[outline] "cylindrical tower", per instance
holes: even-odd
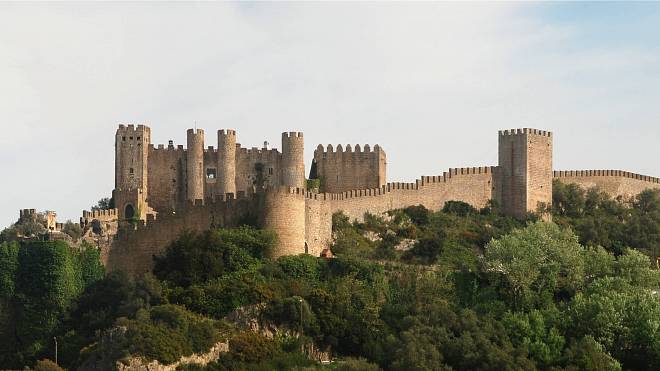
[[[224,130],[218,130],[218,140],[217,163],[218,171],[216,185],[216,194],[223,195],[229,193],[236,193],[236,131],[228,129]]]
[[[271,253],[271,258],[276,258],[287,255],[296,255],[305,252],[305,197],[303,189],[296,189],[285,187],[281,187],[277,189],[271,189],[267,191],[264,198],[262,227],[273,231],[277,233],[277,243],[274,249]]]
[[[187,199],[193,202],[196,200],[204,200],[204,178],[203,167],[204,145],[204,131],[201,129],[187,129],[187,160],[186,173],[187,185]]]
[[[303,132],[284,132],[282,135],[282,158],[281,181],[281,185],[289,187],[294,187],[305,188],[305,176],[304,153],[304,147]]]

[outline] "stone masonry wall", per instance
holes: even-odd
[[[328,145],[326,151],[320,144],[314,152],[314,160],[316,164],[318,177],[322,179],[323,191],[331,193],[336,193],[358,189],[364,189],[379,188],[386,184],[386,155],[380,146],[375,145],[373,151],[367,143],[362,150],[358,144],[353,149],[349,143],[344,150],[340,144],[335,151],[332,145]]]
[[[541,204],[550,205],[552,201],[552,175],[553,173],[552,162],[553,140],[552,133],[534,129],[528,129],[527,146],[527,178],[526,201],[526,208],[527,212],[536,212]]]
[[[619,170],[584,170],[580,171],[554,171],[553,178],[567,184],[574,183],[586,189],[596,187],[614,197],[622,196],[628,198],[636,195],[646,189],[653,188],[660,189],[660,179],[655,177],[646,176]]]
[[[115,239],[106,251],[102,251],[102,260],[109,272],[118,269],[134,274],[138,274],[150,271],[153,265],[153,256],[161,255],[169,244],[181,235],[183,231],[201,232],[213,227],[229,227],[236,226],[248,215],[259,211],[259,199],[239,194],[238,198],[234,199],[232,194],[228,200],[206,200],[204,205],[199,204],[195,205],[188,204],[173,214],[160,213],[155,220],[151,215],[147,216],[146,222],[142,221],[133,229],[126,225],[121,229]]]
[[[158,148],[150,147],[148,160],[149,164],[148,169],[149,179],[148,202],[151,207],[159,211],[170,211],[176,209],[176,205],[185,199],[186,181],[185,182],[186,164],[186,152],[182,146],[175,147],[170,145],[166,148],[162,145],[158,145]]]

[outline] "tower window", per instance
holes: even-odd
[[[272,175],[273,173],[273,168],[272,167],[268,169],[270,170],[268,171],[269,175]]]
[[[122,141],[126,141],[126,137],[124,135],[122,138]]]
[[[142,138],[138,136],[136,139],[137,139],[138,141]]]
[[[207,168],[206,173],[207,180],[208,179],[216,179],[217,174],[215,168]]]
[[[129,171],[130,174],[134,174],[134,168],[130,168]]]
[[[132,135],[130,138],[129,136],[129,140],[133,140],[133,139]]]

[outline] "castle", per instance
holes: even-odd
[[[660,188],[660,179],[616,170],[552,171],[553,133],[546,131],[526,128],[500,131],[498,135],[498,165],[450,169],[441,175],[423,176],[413,183],[388,183],[386,177],[386,153],[380,146],[317,146],[308,177],[319,180],[317,189],[307,189],[303,154],[305,137],[300,132],[284,132],[281,139],[281,152],[265,145],[261,148],[243,148],[237,141],[235,130],[218,130],[217,147],[205,146],[204,130],[187,130],[187,146],[152,145],[150,128],[144,125],[119,125],[115,138],[115,188],[112,193],[115,209],[83,212],[80,223],[84,231],[83,238],[94,242],[101,248],[103,260],[109,270],[122,269],[134,274],[149,271],[153,263],[153,255],[159,255],[183,230],[198,231],[221,226],[235,226],[249,222],[278,233],[278,241],[273,256],[307,253],[317,256],[332,242],[332,214],[341,211],[352,219],[361,219],[367,212],[375,214],[414,205],[423,205],[432,210],[439,210],[450,200],[463,201],[481,209],[492,200],[497,201],[503,213],[518,218],[525,218],[528,213],[552,205],[552,179],[567,183],[575,183],[584,188],[597,187],[613,196],[631,197],[648,188]]]

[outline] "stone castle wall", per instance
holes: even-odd
[[[282,133],[282,151],[266,148],[242,148],[236,141],[236,132],[232,130],[218,130],[218,150],[211,146],[204,149],[204,133],[200,130],[188,130],[188,149],[171,144],[167,147],[150,145],[150,131],[146,126],[121,125],[117,132],[116,188],[113,195],[118,210],[110,218],[122,223],[127,205],[134,205],[143,220],[134,228],[124,226],[104,251],[103,258],[109,269],[124,269],[133,273],[147,272],[153,264],[153,256],[162,254],[167,245],[186,230],[200,232],[213,227],[237,226],[248,217],[258,221],[259,226],[277,232],[279,239],[273,256],[307,253],[317,256],[332,242],[332,214],[341,211],[352,219],[362,220],[365,213],[380,214],[392,210],[420,204],[431,210],[439,210],[450,200],[463,201],[477,208],[483,207],[491,200],[497,200],[505,214],[523,218],[542,204],[552,204],[552,178],[568,183],[575,183],[585,188],[596,186],[613,196],[632,196],[648,188],[660,188],[660,179],[618,171],[552,172],[553,137],[551,132],[527,128],[499,131],[498,166],[451,169],[439,176],[425,176],[412,183],[385,183],[386,169],[386,154],[379,146],[369,147],[316,147],[312,172],[322,180],[322,194],[305,191],[304,140],[301,132]],[[84,219],[96,219],[92,213]]]
[[[335,151],[332,145],[328,145],[326,150],[322,145],[318,146],[314,153],[314,163],[316,167],[317,176],[321,179],[323,192],[336,193],[358,189],[364,189],[379,188],[386,184],[386,155],[384,151],[379,145],[374,145],[373,152],[367,143],[362,150],[358,144],[353,149],[349,143],[345,149],[339,144]]]
[[[627,198],[634,196],[647,189],[651,188],[660,189],[660,179],[655,177],[647,176],[619,170],[582,170],[580,171],[553,171],[553,178],[567,184],[574,183],[585,189],[596,187],[613,197],[617,197],[621,196]]]
[[[110,246],[102,251],[102,261],[109,271],[120,269],[130,273],[137,274],[148,272],[153,266],[153,257],[163,254],[167,246],[185,231],[200,233],[213,227],[231,227],[240,225],[243,220],[253,213],[258,213],[260,209],[259,199],[254,197],[246,197],[242,192],[236,199],[231,195],[228,199],[208,200],[203,204],[198,202],[197,204],[188,203],[175,213],[159,213],[156,219],[149,214],[146,221],[141,221],[134,227],[124,224]]]

